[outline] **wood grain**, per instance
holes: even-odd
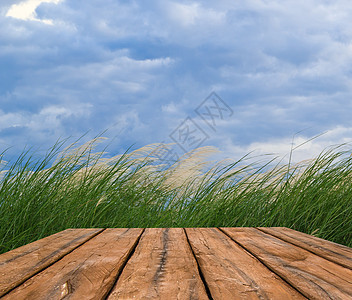
[[[133,255],[126,265],[108,299],[110,300],[115,299],[208,299],[205,288],[199,275],[195,258],[194,258],[184,232],[183,228],[175,228],[165,229],[156,228],[152,229],[146,229]]]
[[[352,299],[352,271],[337,264],[327,260],[299,247],[293,245],[254,228],[220,228],[228,235],[263,262],[268,267],[283,278],[310,299]]]
[[[217,229],[213,228],[187,228],[186,232],[211,294],[214,299],[305,299],[302,295],[273,273],[254,257],[248,253],[223,233]]]
[[[272,228],[259,227],[258,229],[266,233],[270,234],[283,240],[290,243],[300,247],[314,253],[324,258],[348,268],[352,270],[352,249],[342,245],[338,244],[316,237],[297,231],[288,228],[282,227],[270,227]]]
[[[108,293],[112,287],[118,274],[121,270],[131,252],[135,246],[144,229],[107,229],[67,255],[53,265],[27,280],[26,282],[5,295],[3,299],[103,299]]]
[[[65,255],[91,238],[101,232],[104,229],[68,229],[63,231],[18,248],[0,255],[0,297],[32,276],[58,260]]]

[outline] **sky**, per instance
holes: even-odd
[[[18,156],[26,146],[38,149],[48,149],[59,139],[83,136],[88,140],[102,133],[109,138],[111,155],[125,152],[129,147],[138,148],[151,143],[174,143],[172,152],[167,152],[168,157],[176,157],[199,146],[216,146],[221,152],[223,157],[237,159],[253,150],[255,154],[271,153],[286,156],[292,147],[304,144],[293,152],[295,161],[311,158],[329,146],[352,141],[352,20],[352,2],[348,0],[331,1],[327,0],[284,1],[264,0],[182,1],[156,0],[152,1],[84,0],[0,0],[0,153],[5,150],[8,155]]]

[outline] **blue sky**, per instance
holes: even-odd
[[[111,138],[110,154],[122,153],[131,145],[136,148],[152,143],[169,142],[184,143],[183,135],[186,127],[198,130],[193,140],[187,140],[186,151],[199,144],[217,146],[225,157],[238,158],[249,152],[288,154],[294,134],[294,144],[299,144],[320,133],[326,134],[299,148],[294,156],[297,161],[312,157],[329,145],[350,142],[352,138],[352,123],[350,115],[352,110],[352,4],[349,0],[327,1],[316,0],[298,1],[188,1],[46,0],[15,1],[2,0],[0,4],[0,146],[2,151],[10,146],[9,154],[16,155],[27,145],[47,150],[59,138],[78,137],[87,132],[86,140],[108,129],[104,136]],[[207,107],[214,107],[211,127],[203,113]],[[220,98],[206,99],[214,91]],[[175,151],[182,155],[182,149],[176,144]],[[215,104],[222,104],[222,110],[215,110]]]

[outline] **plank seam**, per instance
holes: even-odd
[[[296,239],[297,241],[302,243],[308,245],[307,248],[305,248],[299,245],[284,239],[284,238],[277,236],[276,235],[265,231],[259,228],[255,227],[254,228],[264,233],[265,234],[272,236],[281,240],[294,246],[298,247],[311,253],[321,258],[341,266],[345,268],[352,269],[351,267],[342,263],[337,262],[327,257],[322,256],[309,249],[309,244],[307,244],[303,241],[299,239],[293,238],[281,232],[284,235],[290,237],[288,238]],[[346,258],[346,257],[334,251],[328,249],[324,247],[322,247],[323,250],[333,254],[337,254],[340,256],[338,257]]]
[[[118,273],[117,274],[115,279],[110,289],[108,290],[103,298],[104,300],[108,299],[111,293],[115,287],[125,267],[135,252],[136,249],[139,243],[141,238],[143,235],[145,231],[145,229],[144,227],[141,233],[131,248],[131,250],[126,259],[122,264]]]
[[[213,298],[210,291],[209,287],[206,281],[203,273],[194,251],[191,245],[190,241],[188,237],[187,231],[183,228],[184,233],[185,233],[188,245],[195,260],[197,265],[198,272],[199,274],[206,291],[207,295],[210,300],[213,300]]]
[[[106,230],[106,228],[95,233],[85,241],[83,243],[79,244],[75,247],[60,257],[55,261],[49,264],[45,267],[41,269],[40,269],[27,278],[25,278],[21,281],[15,286],[3,294],[2,294],[0,298],[1,298],[5,296],[33,277],[40,273],[44,271],[56,263],[61,260],[69,254],[89,241],[93,238],[100,234]]]
[[[276,272],[275,269],[272,268],[263,261],[260,258],[250,251],[244,246],[239,242],[234,239],[228,234],[225,231],[218,227],[217,229],[227,236],[228,237],[246,252],[250,254],[255,258],[270,271],[280,278],[287,284],[295,290],[300,294],[306,298],[308,297],[305,295],[300,291],[293,285],[283,277]],[[255,228],[253,229],[257,229],[257,230],[259,229]]]

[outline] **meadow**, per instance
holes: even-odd
[[[77,141],[64,148],[66,141],[57,142],[44,156],[39,156],[29,150],[22,153],[16,160],[8,162],[1,161],[0,182],[0,254],[67,228],[114,227],[187,227],[284,226],[352,247],[352,156],[347,144],[328,148],[315,158],[297,164],[283,163],[277,159],[264,157],[254,158],[248,155],[236,161],[211,162],[208,157],[216,151],[212,147],[202,147],[187,153],[172,165],[166,165],[159,155],[164,145],[154,144],[109,158],[104,151],[97,151],[95,146],[105,140],[100,137],[81,145]]]

